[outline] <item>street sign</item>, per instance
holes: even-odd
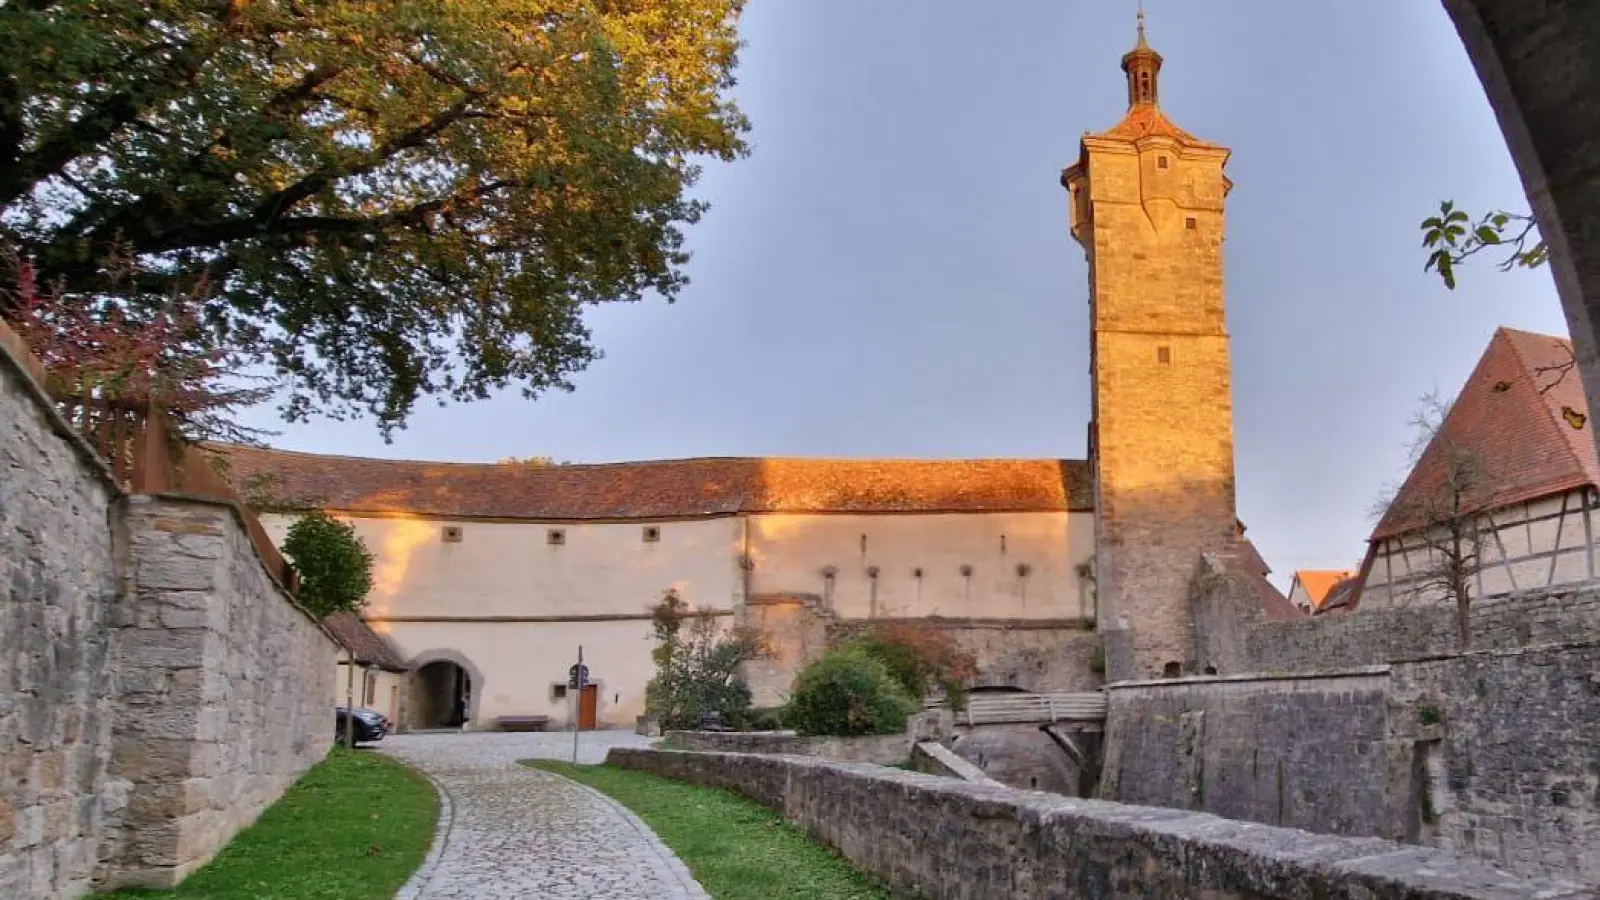
[[[568,688],[574,690],[582,690],[589,682],[589,671],[586,665],[579,663],[569,667],[568,680]]]

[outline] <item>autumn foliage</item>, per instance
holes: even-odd
[[[248,440],[259,432],[235,424],[232,415],[238,408],[263,400],[271,391],[235,371],[228,354],[205,341],[201,316],[208,293],[208,282],[201,276],[187,291],[172,294],[162,306],[138,312],[110,297],[67,296],[40,283],[34,264],[19,254],[9,252],[0,257],[0,302],[0,313],[46,367],[48,389],[60,399],[100,401],[141,410],[162,409],[184,437],[194,440],[209,438]],[[113,283],[131,272],[116,256],[106,264],[107,279]]]
[[[977,674],[976,657],[961,648],[947,632],[920,624],[891,622],[875,624],[866,634],[847,644],[881,661],[910,696],[917,700],[941,690],[953,708],[959,709],[965,706],[966,686]]]

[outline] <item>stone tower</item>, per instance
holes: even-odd
[[[1121,60],[1128,84],[1128,110],[1122,121],[1106,132],[1084,135],[1079,162],[1063,171],[1061,182],[1070,194],[1070,231],[1087,253],[1090,286],[1092,407],[1089,450],[1096,481],[1095,569],[1098,626],[1104,636],[1108,680],[1160,676],[1177,664],[1186,675],[1192,668],[1194,628],[1188,593],[1203,553],[1230,550],[1236,538],[1229,342],[1225,326],[1222,255],[1225,198],[1232,184],[1223,173],[1230,151],[1192,136],[1168,120],[1158,105],[1162,57],[1148,46],[1141,11],[1136,46]]]

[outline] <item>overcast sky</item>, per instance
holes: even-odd
[[[591,462],[706,455],[942,457],[1082,457],[1088,416],[1087,275],[1082,252],[1068,237],[1059,171],[1075,159],[1080,134],[1114,125],[1126,107],[1119,57],[1132,45],[1134,0],[1008,0],[986,5],[937,0],[751,0],[737,96],[755,124],[751,158],[709,171],[699,190],[713,209],[691,233],[693,283],[675,305],[655,301],[597,309],[589,318],[606,357],[577,378],[577,391],[528,402],[512,394],[472,405],[420,408],[410,427],[387,446],[370,422],[276,425],[280,447],[341,454],[470,461],[536,455]],[[1566,334],[1550,276],[1474,265],[1454,293],[1423,272],[1417,223],[1448,196],[1471,208],[1526,206],[1500,132],[1439,0],[1352,0],[1334,5],[1258,0],[1148,0],[1150,43],[1165,56],[1162,108],[1191,133],[1233,147],[1226,253],[1240,515],[1284,586],[1294,568],[1355,567],[1372,523],[1366,511],[1384,483],[1403,473],[1409,413],[1432,387],[1453,395],[1498,325]]]

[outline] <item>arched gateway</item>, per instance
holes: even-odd
[[[417,655],[412,661],[409,703],[405,723],[409,730],[419,730],[462,727],[475,721],[483,680],[477,668],[464,655],[452,650],[432,650]]]

